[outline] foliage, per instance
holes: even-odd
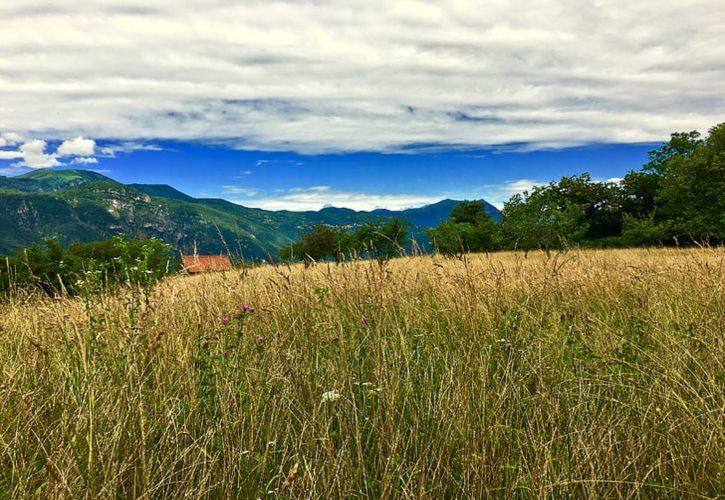
[[[308,263],[331,259],[340,262],[348,255],[363,256],[384,261],[403,253],[405,246],[409,244],[409,226],[407,220],[400,218],[393,218],[386,221],[368,222],[363,224],[353,232],[322,224],[317,225],[303,235],[300,240],[280,250],[279,255],[281,259],[288,262],[302,260]]]
[[[438,252],[448,255],[454,255],[469,252],[480,252],[494,250],[499,243],[500,233],[499,226],[490,216],[483,201],[463,201],[453,209],[450,220],[443,222],[437,227],[426,232]]]
[[[304,234],[301,240],[285,248],[280,251],[280,257],[285,261],[302,260],[315,262],[328,258],[339,259],[339,257],[344,251],[342,247],[343,237],[342,232],[333,227],[322,224],[317,224],[308,232]]]
[[[684,153],[671,155],[657,165],[657,171],[661,176],[661,188],[658,198],[666,210],[666,214],[673,225],[677,234],[703,240],[725,241],[725,122],[713,128],[705,141],[697,141]]]
[[[174,257],[170,246],[156,239],[146,240],[129,240],[123,234],[106,240],[89,243],[75,243],[66,250],[54,240],[48,240],[42,245],[35,244],[27,248],[17,250],[14,255],[5,259],[4,268],[0,270],[0,293],[6,293],[12,290],[34,288],[39,289],[50,295],[62,293],[77,294],[90,288],[101,288],[126,284],[150,285],[175,269]]]
[[[404,218],[394,218],[384,222],[370,222],[365,224],[354,232],[348,241],[351,248],[360,254],[383,261],[394,257],[403,254],[405,246],[410,242],[409,235],[409,224]]]
[[[601,248],[623,246],[645,246],[687,241],[717,243],[725,242],[725,131],[725,123],[711,129],[707,138],[701,140],[699,132],[674,133],[669,142],[649,154],[649,162],[638,171],[629,172],[619,183],[594,181],[588,173],[567,177],[513,196],[504,205],[499,243],[504,248],[525,250],[540,249],[549,250],[577,246]],[[440,251],[447,254],[487,250],[495,239],[496,232],[492,226],[484,232],[486,244],[472,244],[476,223],[473,207],[462,205],[458,213],[453,210],[450,220],[427,232]]]
[[[632,215],[627,213],[623,214],[623,229],[621,241],[628,246],[648,246],[661,245],[665,239],[668,232],[664,226],[656,222],[654,216],[654,211],[651,215],[645,218],[639,219]]]
[[[521,195],[515,195],[504,205],[503,214],[502,232],[508,246],[512,248],[518,248],[528,251],[534,249],[543,249],[547,250],[564,247],[579,242],[585,235],[589,227],[584,207],[563,195],[557,184],[551,182],[548,186],[535,186],[531,192],[525,192]]]

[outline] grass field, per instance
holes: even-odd
[[[559,255],[502,253],[447,260],[439,256],[399,259],[382,266],[375,262],[256,269],[167,280],[148,293],[138,290],[64,298],[18,297],[0,306],[0,497],[36,497],[439,498],[653,498],[714,498],[725,489],[725,250],[721,249],[573,251]]]

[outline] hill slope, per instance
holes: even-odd
[[[303,232],[318,223],[354,227],[368,221],[383,220],[392,217],[406,217],[411,223],[414,238],[424,242],[424,230],[448,218],[457,201],[446,200],[424,207],[401,211],[379,210],[365,212],[336,208],[328,208],[315,212],[269,211],[245,207],[220,199],[195,199],[167,185],[123,184],[97,173],[79,170],[42,170],[12,178],[0,177],[0,254],[7,254],[17,247],[52,238],[65,245],[75,242],[96,240],[123,233],[135,238],[160,238],[182,252],[191,252],[196,248],[199,253],[228,253],[248,259],[263,259],[276,254],[278,249],[293,242]],[[498,210],[488,204],[489,211],[495,219],[501,218]]]

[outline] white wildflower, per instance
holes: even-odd
[[[340,399],[341,395],[340,393],[334,390],[332,390],[324,393],[323,393],[321,398],[323,403],[324,402],[331,402]]]

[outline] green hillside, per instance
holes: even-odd
[[[417,241],[424,241],[423,231],[445,219],[458,202],[447,200],[425,207],[403,211],[378,210],[371,212],[358,212],[348,209],[328,208],[315,212],[270,211],[245,207],[220,199],[195,199],[167,185],[125,185],[97,173],[79,170],[39,170],[17,177],[0,177],[0,254],[6,254],[18,247],[51,238],[65,245],[75,242],[88,242],[122,233],[132,238],[160,238],[181,252],[229,253],[241,258],[257,260],[275,256],[278,249],[291,243],[312,226],[320,223],[353,228],[365,222],[399,216],[409,218]],[[494,207],[490,207],[493,216],[500,219],[500,214]]]

